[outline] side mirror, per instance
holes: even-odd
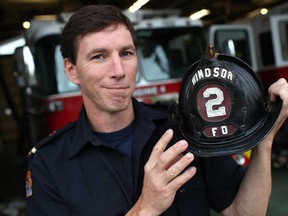
[[[35,73],[35,65],[32,53],[29,47],[27,46],[22,46],[24,47],[19,47],[15,49],[14,57],[15,67],[17,74],[17,82],[19,87],[29,87],[37,85],[37,81]]]
[[[226,51],[225,49],[226,54],[236,57],[236,49],[234,40],[230,39],[228,40],[227,40],[225,45]]]

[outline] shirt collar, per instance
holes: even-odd
[[[88,143],[89,143],[93,136],[92,135],[93,133],[92,128],[88,120],[85,107],[83,106],[81,110],[76,124],[76,128],[75,132],[73,136],[73,139],[70,151],[68,155],[68,158],[72,158],[73,157]]]
[[[72,143],[70,151],[67,158],[71,158],[78,154],[78,153],[86,144],[90,143],[93,138],[93,131],[91,126],[87,117],[86,111],[84,106],[83,106],[80,112],[80,113],[79,117],[77,121],[75,134],[73,136],[73,143]],[[155,105],[145,105],[139,102],[135,99],[133,97],[133,105],[135,114],[137,121],[138,122],[142,122],[146,124],[154,125],[153,121],[167,118],[167,116],[166,112],[164,112],[158,109],[154,109],[153,106]]]

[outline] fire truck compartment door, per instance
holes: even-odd
[[[270,17],[270,23],[272,35],[272,40],[274,49],[275,59],[275,63],[277,67],[287,66],[288,64],[288,17],[287,13],[282,15],[274,15]]]
[[[255,49],[253,41],[253,35],[251,26],[247,25],[242,25],[213,25],[209,28],[208,33],[208,42],[214,45],[216,52],[222,54],[226,54],[231,55],[237,57],[241,59],[245,62],[252,67],[253,70],[256,70],[256,66]]]
[[[21,87],[29,87],[34,86],[38,83],[37,82],[35,74],[35,66],[34,61],[31,50],[28,46],[22,46],[24,47],[19,47],[15,49],[14,58],[16,66],[16,70],[18,74],[17,79],[17,84]]]

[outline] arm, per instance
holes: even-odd
[[[270,197],[272,181],[271,178],[271,153],[273,141],[275,135],[288,116],[288,82],[284,79],[280,79],[270,86],[269,90],[270,100],[275,102],[277,95],[281,98],[283,102],[283,106],[278,118],[273,129],[271,131],[259,145],[252,150],[251,160],[250,161],[244,178],[241,183],[239,190],[232,204],[228,208],[223,211],[224,215],[265,215],[266,213]]]
[[[193,161],[194,157],[191,153],[186,153],[184,156],[180,154],[187,150],[188,144],[186,141],[180,141],[165,151],[164,151],[173,136],[172,130],[168,130],[157,143],[154,147],[149,159],[145,166],[144,171],[145,173],[143,186],[141,195],[134,206],[125,216],[139,216],[143,215],[148,216],[158,216],[168,208],[172,204],[177,190],[186,182],[193,177],[196,172],[195,167],[192,167],[182,172],[187,166],[189,164]]]
[[[31,172],[30,193],[27,197],[26,202],[27,200],[27,212],[29,216],[42,216],[46,215],[61,216],[69,215],[69,211],[67,208],[59,198],[53,189],[53,183],[46,168],[41,163],[37,163],[32,160],[35,158],[31,158],[28,164],[28,171]],[[27,185],[26,188],[27,191]]]

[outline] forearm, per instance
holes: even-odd
[[[241,184],[238,192],[236,197],[231,206],[230,211],[227,211],[225,215],[265,215],[266,213],[270,197],[272,184],[271,175],[271,157],[272,139],[267,138],[259,144],[252,152],[250,161],[247,170],[247,172]]]

